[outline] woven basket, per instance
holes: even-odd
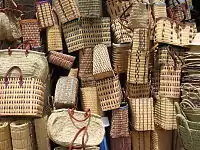
[[[88,76],[90,77],[84,76],[86,77],[81,77],[80,81],[81,79],[81,86],[82,88],[89,87],[96,87],[96,81],[93,76]]]
[[[81,88],[82,103],[83,109],[84,110],[90,109],[91,112],[95,114],[97,114],[101,116],[103,115],[103,113],[100,106],[100,102],[97,96],[97,88],[95,87],[84,87],[86,88]]]
[[[66,77],[60,77],[56,85],[55,94],[55,99],[54,104],[56,108],[66,108],[75,107],[77,102],[78,86],[78,79],[74,77],[70,76]]]
[[[156,23],[155,30],[155,36],[154,41],[156,42],[170,44],[174,45],[181,46],[189,45],[192,41],[194,37],[196,32],[197,32],[196,25],[195,23],[181,23],[177,24],[176,22],[169,18],[159,18]]]
[[[128,109],[128,105],[127,105],[125,106],[124,106],[114,110],[112,110],[112,122],[110,134],[112,138],[128,137],[130,136],[129,133],[129,124]]]
[[[71,69],[72,66],[75,59],[75,57],[73,56],[68,55],[54,51],[50,51],[49,56],[48,54],[48,59],[49,63],[51,63],[58,66],[62,67],[66,69]]]
[[[153,110],[154,112],[153,103],[153,98],[138,98],[136,99],[132,98],[128,98],[130,104],[131,112],[132,122],[132,126],[133,126],[135,130],[139,131],[154,130],[154,115]]]
[[[127,73],[128,63],[128,53],[130,49],[131,45],[130,47],[130,44],[114,44],[113,42],[113,49],[112,58],[113,66],[117,66],[119,74],[120,73]]]
[[[166,19],[167,15],[166,6],[165,2],[156,2],[158,3],[153,3],[152,12],[153,10],[153,15],[154,19],[157,19],[161,17],[165,17]]]
[[[129,136],[130,137],[126,137],[114,138],[110,138],[110,143],[111,147],[110,145],[111,148],[109,149],[114,150],[131,150],[131,137]]]
[[[41,28],[46,28],[54,25],[55,23],[54,17],[52,11],[50,3],[48,0],[42,0],[44,1],[40,1],[36,2],[37,16],[40,23]]]
[[[47,126],[48,135],[52,141],[53,141],[57,144],[67,147],[71,144],[73,143],[73,146],[81,146],[82,144],[82,138],[84,137],[83,132],[79,132],[81,131],[79,130],[85,128],[83,127],[87,127],[87,130],[85,130],[87,138],[87,141],[84,142],[86,147],[87,146],[94,146],[99,145],[102,141],[104,137],[105,131],[103,125],[103,123],[100,116],[92,114],[90,115],[80,111],[75,111],[64,109],[58,109],[60,110],[55,110],[49,117],[48,119]],[[76,134],[78,134],[77,138],[74,142],[73,141],[74,138]],[[62,129],[62,130],[59,129],[63,128]],[[78,120],[80,121],[75,121]]]
[[[120,107],[121,99],[122,99],[122,95],[120,83],[118,76],[113,77],[95,81],[96,82],[97,92],[100,102],[101,108],[104,111],[112,110]]]
[[[37,20],[35,19],[25,19],[27,20],[22,20],[20,21],[22,33],[23,41],[32,40],[34,40],[34,43],[31,43],[32,46],[39,46],[41,45],[40,38],[40,28]]]
[[[100,150],[100,148],[98,147],[86,147],[85,150]],[[66,150],[66,147],[57,147],[55,148],[53,149],[55,150]],[[84,150],[82,149],[72,149],[75,150]],[[69,150],[68,147],[67,150]]]
[[[110,24],[110,19],[106,17],[102,17],[104,18],[82,18],[79,20],[77,19],[67,23],[62,26],[66,43],[67,43],[68,48],[68,52],[70,53],[74,51],[77,51],[81,49],[88,48],[92,48],[99,44],[104,44],[107,46],[111,46]]]
[[[69,73],[68,76],[69,76],[77,78],[78,74],[78,68],[71,68]]]
[[[113,77],[114,75],[110,60],[108,50],[106,46],[107,45],[100,44],[98,45],[96,45],[93,50],[93,75],[96,80],[104,79],[109,77]]]
[[[45,116],[44,117],[37,119],[34,120],[35,132],[36,133],[37,147],[38,150],[49,150],[51,149],[50,144],[50,139],[48,138],[47,131],[47,118],[49,117]]]
[[[127,89],[128,97],[133,98],[148,98],[150,95],[150,85],[148,84],[135,84],[127,83],[126,87]]]
[[[11,138],[10,134],[9,123],[7,122],[0,122],[0,149],[3,150],[12,150]]]
[[[32,124],[31,122],[23,120],[19,120],[19,121],[12,122],[10,125],[11,134],[12,140],[13,150],[19,150],[17,149],[24,150],[34,150],[35,148],[35,142],[33,129]]]

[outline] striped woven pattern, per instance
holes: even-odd
[[[128,97],[133,98],[148,98],[150,95],[150,85],[148,84],[137,84],[127,83],[127,87]]]
[[[153,15],[155,19],[162,17],[167,17],[166,5],[165,2],[156,2],[158,3],[154,3],[152,9],[153,7]]]
[[[3,150],[12,150],[11,138],[10,131],[9,123],[7,122],[0,122],[0,149]]]

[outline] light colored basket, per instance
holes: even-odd
[[[67,75],[73,77],[77,78],[78,76],[78,68],[71,68],[69,74]]]
[[[35,140],[32,124],[31,122],[24,120],[20,120],[13,122],[10,124],[11,136],[12,140],[13,150],[34,150],[35,148]]]
[[[126,137],[114,138],[110,138],[110,150],[131,150],[131,137],[129,136],[130,137]]]
[[[128,97],[133,98],[148,98],[150,95],[150,85],[148,84],[135,84],[127,83],[126,87],[127,89]]]
[[[96,45],[93,50],[93,75],[96,80],[108,78],[109,77],[113,77],[114,75],[110,60],[108,50],[106,46],[107,45],[100,44],[98,45]]]
[[[167,15],[166,6],[165,2],[155,2],[157,3],[153,3],[153,7],[152,8],[154,19],[157,19],[161,17],[165,17],[166,19]]]
[[[8,122],[0,122],[0,149],[3,150],[12,150],[11,138],[9,124]]]
[[[108,78],[96,81],[97,92],[100,102],[101,107],[103,111],[106,111],[115,109],[120,107],[120,105],[122,97],[121,87],[120,82],[118,76],[116,76],[114,77]]]
[[[109,47],[110,46],[111,46],[110,24],[110,19],[107,17],[104,17],[100,18],[82,18],[79,20],[77,19],[67,23],[62,26],[66,43],[67,43],[68,48],[68,52],[70,53],[74,51],[77,51],[81,49],[88,48],[92,48],[99,44],[104,44]]]
[[[50,141],[49,137],[48,139],[47,130],[47,118],[49,117],[45,116],[44,117],[37,119],[34,120],[35,132],[36,133],[37,147],[38,150],[51,150]]]
[[[153,98],[135,98],[137,99],[132,98],[128,98],[130,107],[131,108],[132,126],[133,126],[135,130],[140,131],[154,130],[154,115]]]
[[[98,147],[93,146],[95,147],[86,147],[85,150],[100,150],[100,148]],[[53,149],[55,150],[70,150],[68,148],[66,149],[66,147],[57,147]],[[72,149],[75,150],[84,150],[82,149]]]

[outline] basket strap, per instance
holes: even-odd
[[[85,118],[81,120],[78,120],[78,119],[74,117],[74,109],[68,109],[68,113],[71,118],[78,122],[82,122],[88,120],[86,119],[90,119],[91,115],[91,113],[89,109],[87,111],[86,109]]]

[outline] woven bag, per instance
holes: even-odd
[[[20,116],[28,116],[41,117],[43,113],[44,99],[44,86],[43,82],[39,79],[30,77],[25,78],[23,77],[23,73],[19,67],[15,66],[13,66],[6,72],[4,77],[0,77],[0,86],[1,90],[0,97],[0,115],[3,116],[11,116],[15,115]],[[15,69],[20,73],[19,77],[8,77],[9,74]]]
[[[77,148],[75,147],[79,146],[79,148],[83,148],[83,146],[94,146],[99,145],[102,141],[104,137],[105,131],[103,125],[103,123],[100,116],[94,114],[90,114],[90,112],[88,112],[84,113],[84,112],[67,109],[60,109],[52,112],[52,113],[49,117],[47,123],[47,127],[48,135],[52,141],[59,145],[71,148]]]
[[[110,24],[110,19],[107,17],[103,17],[101,18],[83,18],[74,20],[67,23],[66,23],[62,26],[65,39],[66,42],[68,47],[68,51],[69,53],[80,50],[81,49],[88,48],[92,48],[99,44],[104,44],[109,47],[110,46],[111,46]]]
[[[81,86],[82,88],[89,87],[95,87],[96,85],[96,81],[93,76],[88,76],[90,77],[84,76],[86,77],[82,77],[80,78],[81,82]]]
[[[107,45],[100,44],[98,45],[96,45],[93,50],[93,75],[96,80],[104,79],[109,77],[113,77],[114,75],[110,60],[108,50],[106,46]]]
[[[114,76],[114,77],[107,78],[99,80],[96,81],[96,84],[98,97],[100,101],[101,108],[104,112],[105,111],[116,109],[120,107],[120,105],[122,97],[121,87],[120,82],[118,76]]]
[[[166,19],[167,15],[166,6],[165,2],[156,2],[155,4],[154,2],[152,7],[153,15],[154,19],[157,19],[161,17],[165,17]]]
[[[150,85],[148,84],[135,84],[127,83],[126,87],[127,89],[128,97],[133,98],[148,98],[150,95]]]
[[[194,37],[196,32],[197,32],[196,25],[195,23],[178,23],[175,21],[169,18],[159,18],[156,23],[155,30],[155,35],[154,42],[164,43],[173,45],[182,46],[189,45],[189,43],[191,43]]]
[[[110,146],[111,148],[109,149],[114,150],[131,150],[131,137],[129,136],[130,137],[126,137],[114,138],[110,138]]]
[[[67,75],[75,78],[77,78],[78,74],[78,68],[71,68],[69,74]]]
[[[73,56],[68,55],[54,51],[50,51],[48,56],[48,60],[50,64],[51,63],[58,66],[62,67],[66,69],[71,69],[72,66],[75,59],[75,57]]]
[[[11,137],[10,133],[9,124],[8,122],[0,122],[0,149],[3,150],[12,150]]]
[[[60,77],[56,85],[55,93],[55,97],[54,106],[57,108],[64,108],[75,107],[77,104],[78,85],[78,79],[76,77],[68,76],[66,77]]]
[[[153,98],[128,98],[129,100],[130,107],[131,109],[132,125],[133,126],[135,130],[139,131],[154,130],[154,117]]]
[[[13,150],[35,150],[35,142],[34,131],[32,123],[28,121],[24,120],[20,120],[13,122],[10,124],[10,128],[12,141]]]
[[[111,123],[112,122],[110,134],[112,138],[128,137],[130,136],[129,133],[129,124],[128,109],[128,105],[126,105],[114,110],[112,110],[112,119]]]

